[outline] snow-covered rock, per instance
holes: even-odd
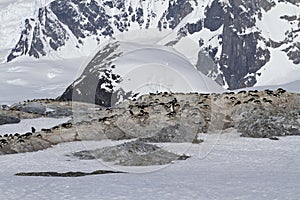
[[[69,0],[63,1],[53,0],[49,4],[33,1],[29,3],[32,9],[24,11],[24,2],[18,4],[8,4],[7,9],[2,14],[2,19],[8,19],[15,14],[14,10],[24,14],[24,19],[22,32],[14,26],[7,25],[8,21],[3,25],[1,37],[5,37],[7,42],[1,49],[12,49],[7,57],[7,62],[23,56],[61,58],[71,58],[89,55],[109,38],[122,38],[126,40],[134,40],[136,34],[141,36],[147,31],[151,38],[144,37],[144,42],[160,44],[174,47],[178,51],[187,57],[192,64],[197,66],[200,71],[225,87],[231,89],[260,85],[281,84],[298,80],[298,76],[293,75],[299,72],[299,5],[299,1],[281,0],[239,1],[235,0],[227,1],[202,1],[178,0],[138,1],[134,0],[118,1],[107,0],[103,1],[96,0],[86,1]],[[206,65],[202,65],[203,53],[211,58]],[[14,48],[11,44],[19,31],[21,35]],[[282,78],[282,70],[289,79]],[[13,32],[10,37],[6,34]]]
[[[212,93],[212,92],[219,93],[224,91],[223,88],[200,72],[189,62],[187,58],[172,48],[158,45],[150,45],[115,41],[107,44],[93,57],[84,70],[81,76],[71,84],[59,99],[64,100],[70,100],[97,104],[110,107],[115,105],[126,99],[140,96],[144,94],[163,92],[180,92],[185,93],[189,92]]]

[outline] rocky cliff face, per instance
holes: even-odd
[[[143,29],[156,29],[160,31],[168,30],[173,31],[173,34],[164,39],[164,44],[173,47],[188,57],[190,53],[181,49],[182,44],[188,39],[196,43],[197,51],[192,62],[199,70],[225,87],[232,89],[253,86],[256,82],[262,68],[277,54],[271,52],[284,52],[291,66],[299,65],[300,46],[299,41],[300,20],[299,10],[300,2],[296,0],[227,0],[202,1],[186,0],[166,0],[146,1],[136,0],[114,1],[108,0],[100,1],[68,0],[62,1],[56,0],[44,7],[39,9],[37,18],[26,19],[24,29],[21,34],[19,41],[8,56],[7,61],[9,62],[21,56],[27,55],[39,58],[54,52],[67,53],[72,49],[80,49],[91,44],[95,47],[103,42],[104,38],[113,38],[120,33]],[[279,38],[275,35],[277,23],[273,23],[270,19],[285,24],[280,28],[285,30]],[[211,58],[211,63],[202,63],[203,52]]]

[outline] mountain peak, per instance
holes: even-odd
[[[300,48],[298,31],[300,27],[299,20],[299,2],[294,0],[269,0],[251,1],[219,0],[198,2],[190,0],[179,0],[135,1],[131,0],[121,1],[114,1],[110,0],[100,1],[67,0],[63,1],[55,0],[38,10],[38,17],[25,20],[25,25],[18,42],[7,57],[7,61],[10,62],[22,56],[29,56],[37,58],[44,57],[54,54],[64,58],[86,56],[110,38],[116,38],[121,34],[128,32],[153,29],[160,32],[169,31],[170,33],[157,43],[164,45],[171,46],[184,55],[203,73],[227,88],[234,89],[252,86],[258,84],[267,84],[261,76],[265,76],[263,69],[267,67],[277,65],[274,60],[277,54],[283,52],[289,68],[295,68],[299,63]],[[203,54],[208,54],[213,62],[207,66],[199,65]],[[283,30],[278,30],[279,23]]]

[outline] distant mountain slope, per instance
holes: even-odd
[[[294,0],[206,0],[202,1],[188,0],[157,0],[153,1],[131,0],[105,0],[101,1],[91,0],[87,1],[81,0],[56,0],[43,7],[39,8],[36,17],[25,20],[25,26],[16,45],[7,57],[8,63],[21,56],[30,56],[38,58],[55,54],[61,57],[77,57],[91,54],[91,51],[108,39],[116,37],[121,33],[148,29],[155,29],[162,32],[167,31],[173,32],[158,43],[165,45],[172,46],[188,58],[202,72],[226,88],[234,89],[252,86],[258,83],[262,85],[268,83],[267,79],[271,76],[279,76],[273,70],[266,72],[265,68],[281,68],[298,69],[300,62],[300,35],[300,0]],[[202,65],[203,52],[211,57],[212,62]],[[276,61],[276,57],[280,54],[286,66],[280,66]],[[293,69],[289,73],[293,74]]]
[[[215,92],[220,93],[225,90],[214,81],[197,71],[191,63],[184,57],[169,47],[154,45],[143,45],[135,43],[121,42],[111,42],[104,46],[93,58],[88,64],[79,78],[73,82],[59,98],[61,100],[69,100],[92,103],[109,107],[121,102],[125,99],[130,98],[136,98],[144,94],[160,92],[179,92],[186,93],[193,92],[210,93]]]

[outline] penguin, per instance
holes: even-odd
[[[207,109],[211,106],[205,104],[206,105],[201,106],[206,109]]]
[[[204,104],[204,101],[200,101],[199,103],[198,101],[198,105]]]
[[[225,92],[224,94],[230,95],[234,95],[236,93],[232,92]]]
[[[258,90],[249,90],[248,92],[249,94],[252,93],[258,93]]]
[[[278,88],[277,91],[279,93],[285,93],[287,91],[282,88]]]
[[[274,137],[269,137],[270,140],[279,140],[279,138],[277,137],[272,136]]]
[[[241,103],[241,101],[237,101],[234,105],[234,106],[242,104]]]
[[[140,117],[148,115],[150,113],[143,111],[145,110],[140,110],[140,113],[137,115]]]
[[[179,107],[180,109],[180,104],[176,103],[174,106],[174,110],[177,111],[178,111]]]
[[[59,126],[56,126],[52,127],[52,130],[58,130],[59,128]]]
[[[36,129],[33,127],[31,127],[31,132],[34,133],[36,132]]]
[[[45,128],[42,129],[40,130],[46,133],[51,133],[52,132],[51,129],[43,129]]]
[[[239,90],[238,94],[246,94],[246,91],[244,90],[240,91]]]
[[[6,139],[2,139],[1,138],[0,143],[4,145],[9,143],[7,141]]]
[[[131,115],[135,115],[134,114],[132,110],[129,110],[129,112]]]
[[[67,128],[67,129],[72,127],[72,123],[63,123],[62,126],[63,128]]]
[[[18,143],[24,143],[26,142],[22,139],[21,139],[16,142]]]
[[[265,91],[268,95],[272,95],[273,93],[273,91],[266,89]]]
[[[98,121],[100,122],[104,122],[110,118],[108,117],[102,117],[104,118],[99,118]]]
[[[24,135],[26,138],[31,136],[33,134],[30,132],[25,133]]]
[[[255,100],[254,103],[259,104],[261,104],[261,101],[259,100]]]
[[[248,102],[254,101],[255,99],[256,98],[252,98],[248,99]]]
[[[173,117],[177,114],[175,113],[177,112],[173,111],[169,113],[168,112],[167,116],[172,117]]]
[[[9,134],[8,139],[11,140],[15,137],[11,134]]]

